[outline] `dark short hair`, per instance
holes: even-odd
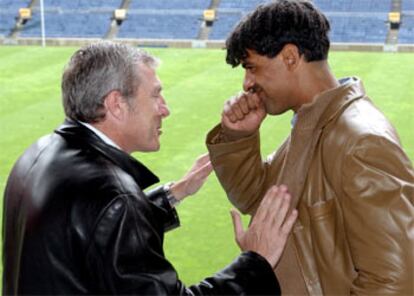
[[[299,53],[305,57],[307,62],[323,60],[327,59],[330,44],[328,33],[330,29],[330,25],[327,19],[310,1],[302,0],[277,0],[269,3],[258,6],[255,10],[242,19],[229,36],[226,41],[227,54],[226,59],[227,63],[235,67],[239,65],[243,60],[247,58],[247,49],[254,50],[259,54],[272,58],[276,56],[283,48],[287,44],[293,44],[297,46]]]

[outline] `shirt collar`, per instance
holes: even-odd
[[[122,150],[117,144],[102,132],[93,126],[91,124],[80,121],[77,121],[89,129],[93,132],[103,141],[107,144],[116,148],[120,150]]]
[[[291,120],[291,127],[293,128],[295,126],[297,119],[297,114],[295,113],[293,113],[293,116]]]

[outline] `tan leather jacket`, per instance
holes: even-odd
[[[366,96],[362,82],[355,77],[337,88],[320,94],[313,103],[302,106],[297,114],[297,120],[291,134],[278,150],[263,162],[260,153],[259,134],[233,142],[227,142],[221,135],[219,125],[207,135],[207,144],[215,171],[231,202],[243,212],[253,214],[267,189],[271,184],[287,184],[293,197],[293,203],[299,210],[299,218],[295,226],[290,244],[297,262],[284,254],[279,265],[284,265],[279,276],[283,294],[295,293],[294,286],[301,284],[293,282],[295,277],[282,274],[296,263],[307,294],[325,294],[414,295],[414,171],[410,161],[402,149],[397,133],[390,123]]]

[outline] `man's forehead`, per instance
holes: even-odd
[[[144,79],[148,81],[149,83],[151,80],[152,84],[161,84],[161,82],[158,76],[157,75],[156,69],[147,65],[143,64],[142,64],[138,66],[138,67],[141,79]]]

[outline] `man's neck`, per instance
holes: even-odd
[[[80,121],[79,120],[80,123],[89,129],[93,132],[103,141],[107,144],[116,148],[122,150],[121,148],[111,136],[106,133],[105,130],[103,130],[99,123],[87,123]]]
[[[303,71],[300,75],[300,80],[299,95],[301,104],[298,109],[303,105],[313,102],[316,97],[320,94],[331,89],[338,87],[340,84],[335,77],[329,67],[327,61],[319,61],[317,62],[313,62],[307,63],[306,67],[304,67]],[[295,112],[298,110],[294,110]]]

